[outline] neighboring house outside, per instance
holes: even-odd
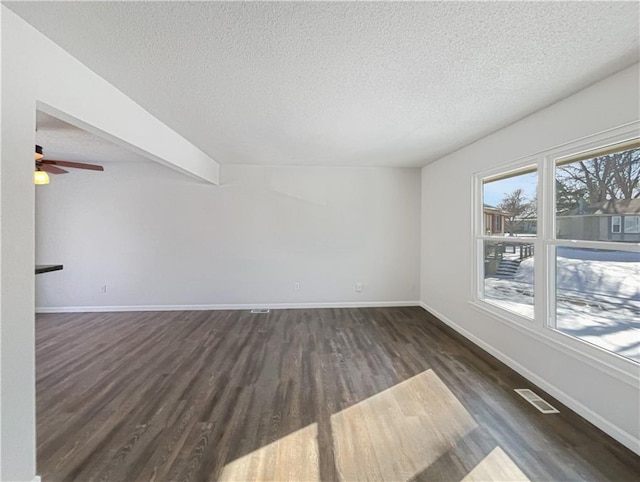
[[[604,241],[640,242],[640,198],[628,200],[609,200],[602,202],[588,205],[584,205],[561,214],[557,214],[556,223],[557,239],[578,239]]]
[[[486,204],[483,207],[485,233],[488,235],[505,235],[505,226],[507,219],[511,214],[497,207]]]
[[[507,220],[505,230],[512,235],[520,236],[529,235],[534,236],[537,232],[537,218],[533,217],[531,218],[516,218],[512,220]]]
[[[488,204],[483,204],[484,228],[486,235],[505,235],[505,226],[511,214],[499,208]],[[505,243],[485,243],[484,249],[485,267],[484,265],[485,276],[495,274],[499,265],[503,258],[505,250]]]

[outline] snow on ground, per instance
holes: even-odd
[[[558,248],[557,273],[557,330],[640,362],[640,253],[634,252],[593,250],[574,248]],[[485,278],[485,297],[505,308],[533,319],[533,282],[534,276],[533,257],[522,262],[513,279],[490,277]]]

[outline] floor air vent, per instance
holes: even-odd
[[[263,314],[270,313],[270,310],[268,309],[253,309],[252,308],[251,313],[258,314]]]
[[[553,413],[559,413],[559,411],[531,390],[529,389],[515,389],[515,391],[542,413],[546,414]]]

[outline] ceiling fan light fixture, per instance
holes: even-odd
[[[43,158],[43,150],[41,146],[37,145],[35,145],[35,152],[34,156],[35,160],[39,160]]]
[[[40,185],[49,184],[50,180],[48,174],[45,172],[38,169],[38,170],[34,171],[34,182],[36,185]]]

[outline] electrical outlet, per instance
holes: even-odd
[[[107,294],[107,285],[102,285],[100,289],[101,293],[105,294],[106,292]]]
[[[301,287],[300,283],[299,282],[295,282],[294,285],[294,290],[296,291],[300,291]]]
[[[358,292],[362,292],[362,283],[360,282],[356,282],[355,287],[355,291]]]

